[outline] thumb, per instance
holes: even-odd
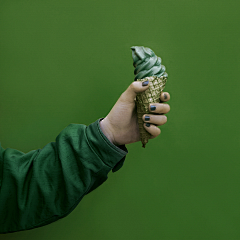
[[[146,91],[149,87],[149,81],[135,81],[133,82],[132,82],[125,92],[121,95],[120,99],[125,102],[134,103],[138,92],[139,93]]]

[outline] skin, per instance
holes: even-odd
[[[141,82],[133,81],[127,89],[127,90],[123,92],[109,113],[100,123],[100,128],[104,134],[109,140],[111,142],[117,146],[122,145],[133,143],[140,141],[140,136],[137,117],[137,112],[136,105],[135,101],[137,93],[147,90],[150,86],[142,86]],[[147,114],[143,115],[144,127],[152,136],[150,139],[156,138],[161,132],[159,127],[167,122],[167,118],[164,114],[168,113],[170,110],[170,106],[164,102],[170,101],[170,94],[167,92],[162,92],[160,96],[161,103],[153,103],[149,104],[149,111],[153,114]],[[156,109],[153,111],[150,110],[150,105],[155,105]],[[145,122],[145,116],[150,116],[150,120]],[[150,127],[145,126],[146,122],[150,123]]]

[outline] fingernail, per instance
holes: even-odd
[[[167,99],[167,95],[165,93],[164,95],[164,99]]]
[[[145,121],[149,121],[150,119],[150,117],[149,116],[145,116]]]
[[[150,127],[150,123],[146,123],[146,126],[149,127]]]
[[[148,79],[147,81],[143,82],[142,81],[142,86],[147,86],[149,83]]]
[[[156,108],[156,106],[152,105],[150,107],[151,111],[154,111]]]

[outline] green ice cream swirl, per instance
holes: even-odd
[[[135,77],[135,81],[138,79],[142,79],[146,77],[154,76],[161,77],[161,76],[168,77],[168,75],[165,71],[166,69],[164,65],[161,65],[161,58],[156,56],[154,52],[149,48],[148,48],[141,46],[135,46],[131,47],[132,51],[133,65],[135,68],[134,73]]]

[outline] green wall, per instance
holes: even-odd
[[[3,148],[13,148],[26,152],[43,147],[50,142],[70,123],[89,124],[107,115],[117,100],[134,79],[131,51],[130,46],[149,46],[157,55],[161,56],[169,76],[165,90],[171,94],[171,111],[167,114],[168,122],[160,128],[162,132],[158,137],[150,141],[144,150],[140,141],[126,146],[129,152],[123,168],[115,173],[109,173],[109,179],[101,186],[83,199],[73,212],[63,219],[43,227],[26,231],[0,235],[1,240],[45,239],[58,240],[66,239],[105,240],[240,240],[240,170],[239,83],[240,44],[239,15],[240,2],[236,0],[203,1],[197,0],[142,1],[138,0],[119,1],[33,0],[2,0],[0,4],[0,139]]]

